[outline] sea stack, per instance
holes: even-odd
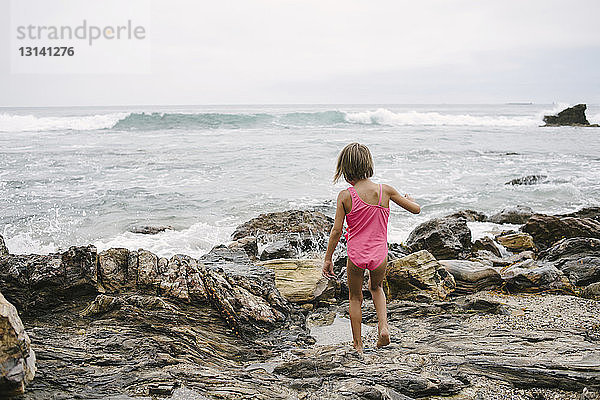
[[[598,127],[598,124],[590,124],[585,115],[585,111],[587,107],[586,104],[578,104],[572,107],[567,108],[560,112],[556,115],[544,116],[543,120],[547,126],[577,126]]]

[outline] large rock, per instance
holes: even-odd
[[[0,397],[3,398],[24,392],[25,385],[33,380],[36,370],[35,362],[36,362],[35,354],[31,348],[31,341],[15,308],[0,292]]]
[[[591,126],[585,115],[585,111],[587,107],[586,104],[578,104],[572,107],[567,108],[561,111],[556,115],[544,116],[543,120],[547,126]]]
[[[90,245],[85,247],[72,247],[61,253],[54,253],[47,255],[11,255],[0,257],[0,290],[20,312],[42,312],[46,309],[60,302],[77,296],[96,293],[98,284],[97,267],[97,255],[95,246]]]
[[[275,283],[278,289],[288,301],[295,303],[303,303],[324,301],[334,298],[337,286],[339,286],[336,281],[327,279],[322,276],[322,269],[323,261],[316,259],[278,259],[258,263],[274,271],[275,275]]]
[[[449,259],[464,258],[470,252],[471,246],[471,232],[467,225],[467,220],[463,218],[434,218],[417,226],[410,234],[407,240],[406,245],[414,252],[421,250],[427,250],[434,256],[439,259]]]
[[[568,279],[564,276],[562,272],[552,265],[547,263],[539,263],[531,258],[509,266],[501,270],[501,276],[505,283],[505,287],[510,292],[547,292],[573,294],[573,288]]]
[[[328,235],[333,225],[333,219],[317,211],[292,210],[287,211],[262,214],[237,227],[232,235],[232,240],[237,240],[249,236],[261,236],[266,234],[287,233],[304,233],[318,235]]]
[[[530,218],[526,224],[522,227],[522,231],[530,234],[533,238],[535,243],[539,249],[543,250],[551,246],[560,239],[576,237],[583,237],[600,238],[600,222],[587,218],[565,217],[560,217],[537,214]]]
[[[533,211],[530,207],[521,205],[516,206],[502,209],[501,211],[489,217],[488,221],[499,224],[522,224],[526,223],[533,214]]]
[[[427,251],[422,250],[404,257],[397,259],[391,261],[388,265],[384,287],[387,297],[391,299],[402,298],[410,299],[417,298],[422,295],[429,297],[435,300],[443,300],[456,289],[456,284],[454,279],[439,262],[435,259],[433,255]]]
[[[600,239],[590,238],[577,238],[562,239],[540,254],[540,259],[550,263],[563,272],[575,286],[584,286],[596,282],[600,282]]]
[[[535,247],[532,236],[526,233],[519,232],[517,233],[512,233],[500,235],[495,238],[500,244],[509,250],[513,252],[520,252],[534,249]]]
[[[545,175],[529,175],[527,176],[521,177],[513,179],[509,181],[505,182],[505,185],[533,185],[545,182],[547,180],[547,176]]]
[[[478,262],[461,260],[441,260],[440,262],[449,273],[453,276],[456,283],[456,288],[453,294],[467,294],[477,292],[483,290],[488,290],[501,287],[502,279],[499,273],[493,268]]]
[[[444,218],[463,218],[468,221],[475,222],[473,221],[480,222],[485,222],[489,219],[485,214],[474,210],[467,209],[459,211],[448,215]]]
[[[7,255],[9,255],[9,253],[6,245],[2,236],[0,234],[0,257]]]
[[[263,250],[260,255],[260,260],[262,261],[275,259],[288,258],[292,258],[298,255],[298,251],[289,242],[281,240],[270,244],[266,246]]]
[[[478,239],[473,243],[472,248],[472,252],[476,252],[481,250],[490,252],[497,257],[501,257],[502,255],[499,249],[494,240],[487,236]]]
[[[565,217],[588,218],[593,219],[600,222],[600,207],[586,207],[571,213],[562,214],[554,215],[560,218]]]

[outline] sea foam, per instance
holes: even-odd
[[[95,130],[111,128],[120,120],[127,117],[130,113],[121,113],[99,114],[79,116],[47,117],[39,117],[32,115],[19,115],[3,113],[0,116],[0,132],[24,132],[74,130],[82,131],[87,130]]]

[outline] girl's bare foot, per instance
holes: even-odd
[[[386,346],[390,344],[390,337],[388,328],[385,328],[380,331],[379,336],[376,347],[379,348]]]
[[[361,354],[363,353],[363,346],[361,341],[361,343],[353,342],[353,346],[358,353]]]

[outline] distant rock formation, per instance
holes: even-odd
[[[599,127],[600,125],[596,124],[590,124],[585,115],[585,111],[587,107],[586,104],[578,104],[560,112],[556,115],[544,116],[543,120],[547,126],[582,126]]]

